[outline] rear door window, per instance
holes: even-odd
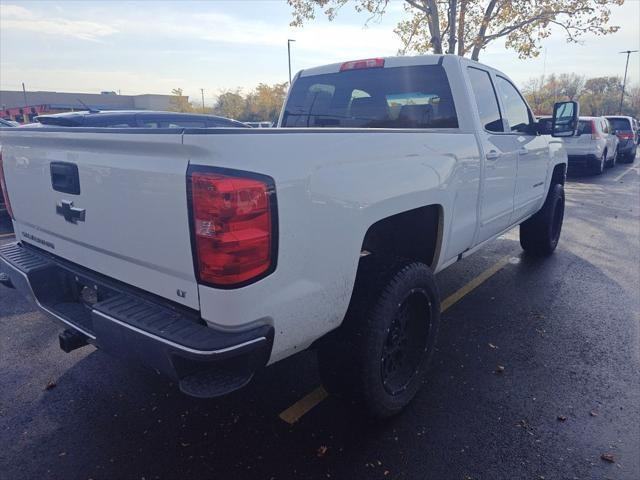
[[[282,127],[380,128],[458,128],[458,120],[447,76],[441,65],[362,69],[299,78],[294,84],[283,115]]]
[[[508,122],[511,132],[528,133],[530,130],[531,118],[528,107],[517,89],[511,83],[511,82],[500,76],[497,76],[497,87],[502,100],[502,103],[505,111],[504,115]]]
[[[481,70],[473,67],[468,67],[468,73],[479,114],[481,123],[485,129],[491,132],[504,132],[503,122],[495,90],[488,71]]]

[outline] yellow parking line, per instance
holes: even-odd
[[[321,385],[279,414],[279,418],[291,425],[295,424],[301,418],[325,399],[328,395],[327,391]],[[441,312],[445,311],[504,267],[509,263],[513,255],[507,255],[499,260],[498,262],[473,279],[453,294],[446,298],[441,304]]]
[[[632,165],[629,167],[614,179],[614,182],[618,182],[620,180],[628,173],[633,170],[636,171],[637,174],[638,172],[635,165]]]
[[[280,413],[279,417],[284,421],[291,425],[295,423],[304,415],[316,406],[329,395],[324,388],[320,386],[295,403],[284,411]]]
[[[14,236],[14,233],[11,233],[7,234],[0,234],[0,238],[6,238]]]
[[[460,300],[469,293],[475,289],[508,264],[513,255],[507,255],[499,260],[498,262],[484,271],[465,285],[441,302],[441,312],[444,312]]]

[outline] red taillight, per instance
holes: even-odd
[[[634,136],[633,133],[618,133],[618,135],[619,139],[624,140],[629,140],[633,139]]]
[[[598,139],[602,138],[598,130],[596,124],[594,120],[591,120],[591,131],[592,133],[591,138],[595,140]]]
[[[13,220],[14,218],[10,202],[4,173],[2,156],[2,152],[0,150],[0,191],[1,189],[4,200],[5,205],[8,213]]]
[[[206,171],[195,170],[191,173],[190,178],[193,235],[196,251],[196,264],[200,281],[216,286],[233,286],[245,283],[270,273],[275,266],[275,193],[273,180],[268,177],[254,175],[248,176]]]
[[[376,68],[380,68],[384,67],[385,62],[384,58],[372,58],[370,59],[366,59],[346,62],[342,64],[340,68],[340,72],[351,70],[362,69]]]

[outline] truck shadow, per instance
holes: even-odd
[[[314,352],[304,352],[260,372],[248,387],[221,399],[197,400],[180,394],[176,387],[147,371],[134,370],[98,351],[85,356],[57,380],[57,387],[42,394],[38,402],[23,404],[25,424],[47,425],[46,430],[15,442],[21,457],[33,460],[9,469],[10,478],[217,478],[224,479],[355,478],[416,478],[417,472],[431,472],[430,478],[463,478],[481,473],[488,478],[520,478],[522,463],[546,452],[545,441],[564,441],[573,434],[587,436],[575,444],[575,458],[584,459],[584,449],[598,443],[598,432],[583,423],[557,433],[556,416],[570,405],[575,409],[592,410],[594,389],[602,406],[620,401],[620,383],[638,383],[617,366],[634,361],[632,346],[619,340],[635,328],[627,309],[637,301],[602,270],[563,249],[545,262],[521,255],[519,263],[513,264],[450,309],[443,318],[439,346],[430,369],[430,380],[402,416],[381,422],[371,422],[331,395],[294,426],[287,425],[276,415],[319,385]],[[599,466],[567,461],[539,468],[536,475],[568,473],[584,479],[599,472]],[[580,278],[561,274],[569,267],[580,272]],[[497,364],[506,368],[497,374]]]

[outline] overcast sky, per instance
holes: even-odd
[[[180,87],[195,100],[200,99],[200,88],[204,88],[208,104],[221,89],[239,86],[247,90],[260,82],[273,83],[287,80],[287,38],[293,38],[292,61],[294,71],[312,66],[346,60],[396,54],[400,44],[392,29],[403,15],[402,2],[396,0],[381,22],[363,27],[367,14],[358,14],[349,6],[343,8],[335,21],[329,22],[321,16],[301,29],[289,27],[292,12],[284,0],[184,1],[125,2],[121,1],[43,1],[37,2],[0,0],[0,89],[18,90],[24,81],[28,90],[50,90],[93,93],[108,90],[119,91],[123,94],[170,93],[172,88]],[[566,44],[561,31],[543,43],[547,54],[531,60],[520,60],[500,43],[493,44],[481,54],[481,61],[504,71],[520,84],[529,78],[544,73],[577,73],[589,76],[623,75],[625,58],[619,50],[640,49],[640,0],[627,0],[624,6],[613,9],[612,24],[622,27],[617,33],[606,37],[586,36],[581,44]],[[634,54],[629,65],[629,81],[636,84],[640,78],[639,54]]]

